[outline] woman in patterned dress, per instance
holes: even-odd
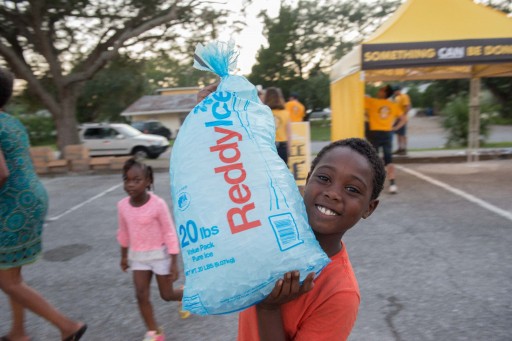
[[[17,119],[3,112],[3,107],[12,95],[13,77],[7,70],[0,68],[0,288],[9,298],[12,310],[12,325],[10,333],[0,338],[3,341],[29,340],[24,328],[24,309],[29,309],[55,325],[60,331],[62,340],[78,340],[85,331],[87,325],[70,319],[58,311],[37,292],[24,282],[21,272],[22,266],[36,261],[41,252],[41,239],[42,229],[48,205],[48,199],[46,191],[35,173],[29,154],[29,140],[25,128]]]

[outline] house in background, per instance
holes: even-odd
[[[121,116],[127,117],[131,122],[139,121],[156,120],[160,122],[165,126],[171,130],[172,136],[176,136],[186,116],[194,107],[197,103],[196,98],[200,88],[198,87],[189,87],[185,88],[168,88],[156,90],[157,95],[152,95],[144,96],[139,99],[122,112]]]

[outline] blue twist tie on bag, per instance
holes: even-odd
[[[276,152],[274,119],[271,110],[260,102],[256,88],[242,76],[228,75],[237,66],[233,43],[214,42],[204,46],[197,44],[194,67],[214,72],[222,77],[218,89],[195,107],[184,121],[173,147],[170,168],[173,211],[181,246],[186,282],[183,303],[183,309],[200,315],[229,313],[244,309],[264,299],[272,290],[276,282],[286,272],[299,269],[301,281],[311,272],[319,273],[330,261],[319,245],[308,223],[305,207],[292,175]]]

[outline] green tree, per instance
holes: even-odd
[[[20,78],[26,80],[32,94],[38,97],[52,115],[55,122],[58,137],[57,143],[61,151],[65,145],[78,143],[76,105],[83,86],[99,71],[120,54],[138,55],[136,51],[146,53],[160,49],[179,54],[178,42],[214,35],[216,25],[222,17],[207,4],[197,0],[174,1],[168,0],[134,0],[116,1],[108,0],[101,2],[89,0],[5,0],[0,5],[0,62],[8,67]]]
[[[423,99],[422,95],[419,91],[418,86],[415,84],[410,84],[407,93],[409,95],[411,102],[412,106],[420,108],[424,107],[423,103]]]
[[[492,94],[495,99],[499,105],[499,112],[501,117],[508,119],[512,119],[512,78],[483,78],[483,84]]]
[[[107,67],[100,71],[89,81],[85,85],[82,90],[77,103],[77,117],[79,122],[119,121],[121,112],[140,97],[148,92],[148,82],[144,74],[145,66],[143,61],[132,59],[126,56],[120,56],[111,62]]]
[[[459,95],[450,100],[442,110],[443,126],[448,131],[447,142],[447,146],[453,146],[460,147],[467,146],[468,142],[469,112],[469,106],[468,97],[465,95]],[[488,113],[493,111],[493,109],[491,104],[484,102],[481,107],[482,107],[480,117],[480,131],[479,131],[481,143],[484,143],[489,134],[489,126],[490,122]]]
[[[212,73],[199,70],[193,68],[193,49],[183,57],[178,59],[164,51],[161,52],[155,57],[145,60],[145,74],[151,91],[161,88],[174,87],[189,87],[206,85],[212,83],[217,77]]]
[[[142,96],[153,94],[158,88],[177,87],[190,87],[212,83],[215,78],[214,74],[194,69],[192,58],[188,56],[179,60],[162,51],[155,56],[147,59],[133,59],[126,56],[121,56],[112,61],[107,67],[97,73],[85,86],[79,98],[77,110],[79,122],[108,121],[122,121],[121,112]]]
[[[305,103],[309,107],[325,107],[329,105],[329,90],[325,83],[327,71],[337,59],[349,51],[352,46],[380,25],[383,19],[397,7],[399,1],[382,1],[364,2],[341,0],[327,0],[311,1],[301,0],[294,6],[282,4],[278,16],[274,18],[269,17],[264,11],[260,14],[264,22],[264,33],[268,41],[268,46],[260,49],[249,79],[256,84],[281,87],[286,95],[293,89],[301,88],[301,95],[313,101]],[[326,90],[324,96],[313,96],[303,93],[314,88],[314,83],[319,81],[319,77],[323,80],[321,88]],[[323,103],[318,102],[318,98],[323,98]],[[306,86],[310,79],[313,83]]]
[[[467,95],[469,90],[469,79],[455,79],[453,80],[440,80],[432,82],[425,91],[423,95],[423,106],[432,108],[435,114],[439,114],[441,110],[446,104],[454,99],[454,98]]]

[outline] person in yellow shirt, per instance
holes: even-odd
[[[392,94],[392,90],[389,85],[379,89],[377,98],[365,97],[365,109],[367,113],[369,129],[367,138],[377,151],[382,147],[387,176],[390,182],[389,192],[393,194],[397,193],[397,188],[395,180],[395,175],[394,166],[392,162],[392,143],[393,131],[401,128],[406,123],[406,119],[400,106],[388,99]],[[395,126],[394,123],[398,118],[398,122]]]
[[[288,145],[290,126],[290,116],[289,112],[285,107],[285,101],[280,88],[270,87],[265,90],[263,100],[264,104],[270,107],[274,116],[275,121],[276,135],[275,137],[276,147],[278,154],[287,165],[288,159]]]
[[[411,102],[410,98],[406,93],[402,93],[400,86],[394,86],[394,102],[398,104],[401,108],[407,121],[407,115],[411,107]],[[407,155],[407,124],[404,124],[400,129],[396,130],[395,135],[396,133],[397,139],[398,149],[393,153],[399,155]],[[399,122],[397,120],[396,124]]]
[[[305,112],[305,106],[301,103],[299,102],[298,98],[298,94],[294,93],[291,93],[288,102],[286,102],[285,107],[289,112],[290,114],[290,121],[293,122],[301,122],[304,120]]]

